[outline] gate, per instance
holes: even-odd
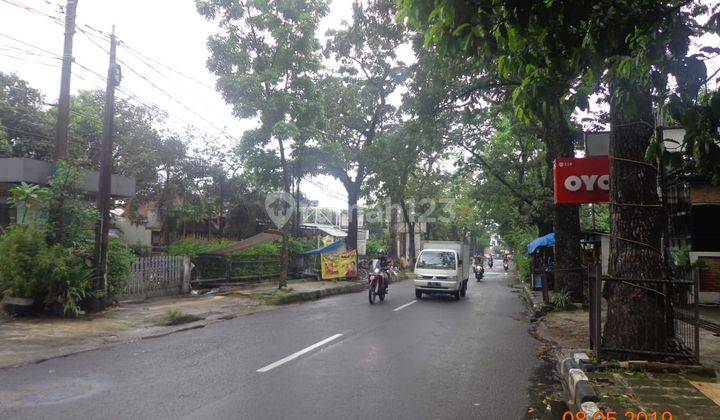
[[[188,257],[178,256],[139,257],[132,265],[130,277],[123,292],[119,295],[124,298],[143,298],[175,295],[189,292],[189,274],[190,266]]]
[[[699,361],[699,337],[698,278],[696,270],[676,273],[673,279],[620,279],[602,275],[600,265],[590,267],[588,275],[589,285],[589,320],[590,344],[599,359],[608,353],[636,356],[662,356],[695,361]],[[664,312],[662,318],[650,328],[638,328],[633,344],[629,344],[623,348],[613,348],[606,345],[604,337],[603,313],[607,310],[606,289],[619,284],[630,290],[635,289],[641,290],[645,293],[656,293],[664,304]],[[656,334],[662,330],[666,333],[668,342],[662,343],[662,350],[654,349],[651,344]]]

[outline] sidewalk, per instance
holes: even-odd
[[[218,289],[209,294],[194,296],[187,295],[154,299],[138,302],[122,302],[102,313],[78,319],[37,318],[29,319],[10,319],[3,314],[0,318],[0,369],[32,362],[37,362],[78,352],[95,349],[107,344],[152,338],[183,330],[203,327],[209,324],[275,308],[275,305],[315,299],[336,294],[353,292],[365,289],[365,282],[336,281],[290,281],[287,291],[277,292],[277,284],[261,283],[245,287]],[[201,319],[180,325],[165,326],[169,311],[184,315],[192,315]]]
[[[720,337],[700,328],[700,337],[701,363],[705,368],[682,367],[677,365],[646,363],[635,363],[625,364],[610,369],[598,370],[586,369],[587,379],[597,394],[597,408],[604,412],[616,412],[619,419],[629,410],[636,414],[641,411],[649,414],[656,411],[658,419],[665,410],[675,418],[703,419],[720,418],[720,406],[697,388],[713,387],[718,383],[715,370],[720,368]],[[541,316],[539,310],[543,305],[541,292],[530,290],[529,286],[524,284],[524,292],[529,305],[533,306],[536,317],[533,328],[536,335],[553,349],[552,353],[560,360],[566,355],[576,352],[592,353],[589,349],[589,329],[588,312],[585,308],[565,311],[551,311]],[[581,401],[571,401],[579,409]],[[692,383],[700,383],[697,387]]]

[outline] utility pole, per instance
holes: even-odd
[[[54,157],[56,161],[63,160],[68,157],[68,135],[70,96],[71,69],[73,59],[72,52],[75,29],[76,8],[78,0],[68,0],[66,7],[64,46],[62,60],[61,85],[59,98]]]
[[[94,290],[96,294],[93,306],[93,311],[99,311],[105,308],[107,289],[108,236],[110,219],[112,160],[112,143],[114,127],[114,100],[115,88],[120,84],[121,76],[121,69],[116,63],[116,43],[114,24],[110,38],[111,42],[103,118],[103,127],[97,205],[100,216],[96,229],[94,260],[95,264],[95,277]]]

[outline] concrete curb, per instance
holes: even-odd
[[[585,365],[591,363],[587,354],[582,352],[574,352],[569,355],[554,354],[557,360],[556,370],[559,376],[566,395],[570,397],[568,402],[569,406],[574,408],[575,410],[584,412],[587,419],[592,419],[594,414],[600,412],[600,410],[596,403],[599,401],[599,397],[594,388],[590,383],[588,378],[583,369]],[[523,295],[531,322],[535,322],[546,315],[547,308],[543,305],[534,303],[526,282],[520,288],[520,293]],[[542,341],[548,341],[543,338],[538,336],[536,337]]]
[[[562,381],[563,386],[570,398],[569,403],[578,410],[582,410],[588,418],[592,418],[595,413],[599,411],[596,403],[599,401],[599,397],[594,388],[590,383],[588,378],[583,369],[584,365],[589,364],[590,360],[586,353],[576,352],[571,355],[566,357],[561,357],[558,362],[557,369]]]
[[[523,282],[519,288],[520,292],[518,292],[522,295],[526,308],[528,309],[529,313],[528,312],[530,322],[535,322],[547,314],[548,309],[544,304],[534,302],[527,284]]]
[[[313,291],[294,293],[289,294],[285,296],[278,297],[274,303],[277,305],[283,305],[297,302],[315,300],[334,295],[358,292],[363,290],[367,287],[365,283],[357,283],[359,284],[346,285],[330,288]]]
[[[335,295],[359,292],[367,289],[367,283],[364,281],[358,281],[351,285],[346,285],[314,291],[295,293],[280,297],[273,303],[276,305],[283,305],[298,302],[316,300]],[[407,277],[402,277],[391,281],[390,283],[396,283],[407,279]]]

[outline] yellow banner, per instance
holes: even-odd
[[[348,252],[333,254],[321,254],[321,271],[322,279],[329,279],[353,277],[357,277],[357,254],[355,250]]]

